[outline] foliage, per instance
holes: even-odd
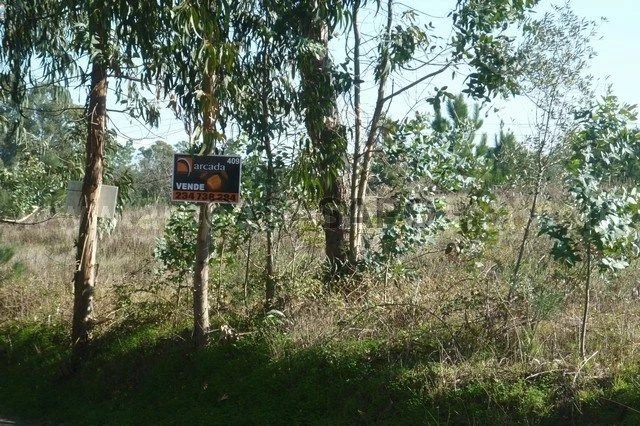
[[[393,258],[402,255],[426,244],[432,240],[437,231],[444,229],[451,222],[444,214],[445,202],[436,194],[448,191],[459,191],[468,186],[474,179],[469,173],[469,167],[474,160],[458,150],[458,144],[470,143],[466,127],[459,125],[453,128],[436,118],[438,132],[431,129],[425,116],[417,115],[415,118],[398,123],[389,121],[385,125],[385,131],[380,154],[376,157],[372,167],[372,187],[379,197],[377,209],[381,227],[380,246],[378,250],[369,242],[365,242],[370,252],[369,256],[383,259],[389,257]]]
[[[158,50],[163,59],[154,62],[151,68],[162,82],[162,87],[166,94],[171,94],[171,104],[177,117],[184,121],[188,132],[195,142],[202,136],[201,143],[195,151],[202,152],[207,149],[225,149],[217,145],[225,142],[224,128],[238,110],[235,106],[242,105],[243,81],[236,76],[240,69],[240,59],[248,42],[251,19],[250,14],[253,2],[233,1],[212,4],[209,0],[180,2],[172,11],[173,18],[163,34],[163,42]],[[205,128],[204,120],[210,116],[213,121]]]
[[[34,90],[30,105],[20,113],[26,117],[23,122],[23,134],[20,139],[6,133],[5,144],[15,147],[15,152],[11,160],[11,166],[0,167],[0,217],[21,217],[38,209],[47,210],[52,213],[63,210],[68,182],[74,180],[81,180],[83,172],[85,126],[80,117],[77,105],[69,104],[68,91],[56,87],[52,88]],[[104,174],[105,183],[119,187],[117,208],[118,214],[122,213],[124,205],[131,201],[132,194],[131,151],[132,145],[121,145],[115,139],[114,135],[109,134],[105,153],[106,163]]]
[[[193,271],[197,233],[197,222],[195,218],[195,210],[192,205],[184,204],[180,204],[177,208],[172,211],[169,218],[166,223],[162,238],[158,239],[154,252],[154,257],[158,263],[158,274],[162,275],[168,278],[171,283],[179,286],[183,284]]]
[[[156,141],[148,147],[143,147],[138,149],[139,157],[131,170],[134,198],[133,203],[137,205],[143,205],[169,201],[173,163],[174,148],[165,141]]]
[[[472,186],[469,190],[467,203],[459,220],[459,232],[461,240],[458,244],[457,250],[473,256],[477,256],[484,250],[485,245],[495,243],[497,240],[499,231],[496,225],[499,220],[505,215],[504,211],[495,207],[496,198],[492,191],[483,182]]]
[[[518,187],[524,184],[531,184],[534,178],[535,173],[534,164],[534,153],[520,141],[516,139],[515,135],[511,132],[506,132],[501,129],[499,134],[494,136],[494,147],[488,148],[485,155],[487,163],[489,169],[485,178],[487,185],[494,186]]]
[[[148,102],[141,94],[141,88],[149,90],[149,83],[154,82],[152,62],[159,60],[158,37],[169,18],[172,1],[139,2],[134,6],[113,2],[105,4],[94,3],[42,1],[6,5],[1,23],[3,46],[9,47],[0,51],[3,66],[0,70],[3,89],[3,101],[10,102],[10,108],[0,108],[5,113],[1,123],[7,123],[2,158],[8,165],[23,146],[29,149],[24,153],[39,158],[46,152],[45,163],[65,166],[58,172],[74,179],[82,175],[83,145],[87,138],[84,107],[71,104],[68,88],[76,78],[83,84],[91,78],[80,58],[87,54],[93,59],[99,58],[109,69],[111,76],[116,78],[116,99],[131,116],[144,118],[150,124],[157,124],[158,113],[156,104]],[[117,143],[111,141],[106,147],[107,167],[105,173],[106,183],[119,185],[119,211],[124,201],[128,201],[131,176],[124,170],[111,167],[111,160],[116,160]],[[46,171],[53,176],[52,183],[62,188],[65,182],[60,183],[52,169]],[[106,39],[100,40],[103,29]],[[73,140],[69,140],[68,133],[73,133]]]
[[[464,58],[468,60],[473,70],[469,75],[465,92],[476,98],[490,98],[493,93],[511,94],[518,91],[517,78],[519,74],[519,54],[509,49],[513,39],[506,33],[510,23],[523,21],[527,12],[537,4],[539,0],[500,1],[458,0],[459,9],[453,14],[453,22],[456,32],[453,41],[456,56],[460,59]]]
[[[524,29],[524,41],[520,48],[522,71],[519,80],[521,89],[536,111],[533,120],[533,132],[525,141],[532,153],[524,165],[529,177],[523,182],[530,195],[529,211],[523,231],[512,274],[508,297],[511,301],[522,277],[527,282],[536,282],[535,276],[521,277],[523,260],[539,215],[540,205],[548,195],[549,181],[560,179],[563,174],[561,165],[570,153],[568,137],[575,129],[576,122],[573,118],[573,112],[581,108],[593,95],[592,77],[586,74],[588,62],[594,54],[590,41],[595,34],[595,23],[577,17],[566,3],[564,6],[555,6],[540,19],[527,22]]]
[[[129,105],[128,110],[132,116],[143,115],[150,123],[157,122],[156,105],[145,101],[140,95],[139,87],[148,89],[150,83],[156,83],[149,64],[161,61],[160,52],[158,48],[159,35],[169,20],[173,1],[153,1],[138,1],[134,6],[117,1],[101,2],[63,2],[51,1],[12,3],[6,5],[2,28],[3,46],[9,46],[0,52],[3,64],[11,64],[11,68],[2,70],[19,78],[28,77],[22,81],[33,83],[63,82],[66,88],[76,78],[85,83],[90,78],[81,61],[81,56],[88,55],[92,58],[101,58],[109,67],[113,77],[122,78],[128,83],[116,82],[116,99]],[[98,40],[97,24],[106,25],[107,40]],[[17,101],[21,99],[20,91],[24,92],[27,88],[23,85],[16,88],[12,94]],[[36,71],[30,67],[38,64],[42,66]]]
[[[472,255],[477,254],[483,249],[484,245],[495,241],[497,237],[496,222],[502,214],[495,206],[495,196],[492,190],[495,169],[491,164],[495,166],[497,160],[494,154],[499,147],[489,148],[486,144],[486,134],[477,141],[476,132],[481,129],[480,107],[475,104],[473,114],[469,115],[469,109],[462,94],[447,101],[446,106],[448,117],[442,115],[439,104],[434,105],[436,114],[432,126],[438,137],[448,141],[448,148],[457,159],[458,164],[455,171],[463,182],[463,186],[451,189],[458,191],[464,189],[467,193],[467,201],[458,220],[458,229],[460,237],[456,250]]]
[[[242,206],[244,218],[240,220],[243,226],[259,231],[274,230],[282,226],[285,220],[284,215],[291,203],[290,195],[293,191],[289,187],[291,168],[286,166],[287,152],[283,149],[275,154],[273,171],[269,171],[268,166],[264,160],[263,149],[253,150],[249,145],[247,149],[248,153],[243,162],[243,197],[244,205]],[[267,193],[271,192],[271,199],[266,203]],[[260,142],[254,142],[259,146]]]
[[[597,23],[577,16],[567,4],[560,6],[553,6],[551,11],[546,13],[539,19],[527,21],[523,33],[523,41],[518,53],[521,58],[518,84],[526,100],[530,101],[536,112],[533,118],[533,133],[524,141],[533,152],[530,159],[533,174],[537,175],[532,182],[552,173],[554,165],[561,163],[570,155],[566,139],[567,135],[575,130],[574,113],[587,105],[594,96],[594,78],[587,73],[589,62],[596,54],[590,41],[596,36]]]
[[[182,203],[173,209],[164,227],[163,237],[158,239],[154,251],[154,257],[157,263],[156,275],[165,278],[178,290],[193,273],[197,236],[197,228],[196,207],[191,204]],[[213,237],[210,249],[216,249],[216,255],[210,257],[209,264],[224,262],[226,258],[224,255],[225,251],[235,252],[252,231],[252,227],[246,227],[245,213],[227,205],[218,205],[210,213],[208,220]]]
[[[555,5],[539,19],[528,20],[523,29],[523,41],[519,49],[520,63],[519,86],[527,98],[532,101],[536,108],[547,114],[538,118],[542,125],[558,126],[566,130],[571,126],[571,113],[583,105],[586,100],[593,96],[593,76],[586,73],[590,61],[596,54],[591,42],[597,35],[597,23],[579,16],[571,9],[570,4],[561,5]],[[550,115],[548,123],[546,115]]]
[[[84,127],[80,121],[81,116],[76,105],[71,102],[69,92],[57,85],[29,90],[21,105],[17,105],[10,99],[4,99],[0,104],[0,114],[9,122],[16,120],[16,126],[13,130],[5,128],[0,130],[0,139],[2,143],[0,150],[5,165],[0,167],[0,217],[21,217],[32,212],[38,208],[44,208],[54,211],[59,210],[63,202],[68,180],[78,178],[82,172],[82,153],[81,144]]]
[[[489,150],[482,144],[476,144],[475,134],[482,124],[477,106],[471,118],[468,113],[468,108],[462,97],[458,96],[446,103],[448,118],[443,117],[437,105],[435,117],[427,127],[427,117],[418,115],[413,119],[399,123],[387,122],[381,153],[377,156],[372,168],[373,176],[372,185],[376,192],[393,201],[393,209],[384,213],[382,224],[381,248],[383,253],[397,256],[425,245],[439,231],[451,224],[452,219],[445,216],[445,202],[439,194],[463,191],[467,193],[467,204],[459,218],[457,224],[461,239],[458,249],[464,248],[470,253],[478,253],[487,242],[495,241],[497,230],[494,224],[502,213],[494,205],[495,198],[491,190],[491,183],[488,178],[492,171],[487,159]]]
[[[432,237],[434,232],[445,225],[442,202],[432,198],[435,189],[447,186],[452,189],[461,185],[456,172],[456,156],[449,151],[447,144],[430,134],[426,117],[417,114],[415,118],[401,122],[387,122],[381,148],[381,152],[372,165],[372,186],[381,199],[378,208],[382,229],[380,255],[393,257],[408,252],[425,243]]]
[[[555,258],[569,265],[573,265],[584,260],[587,247],[593,247],[600,267],[606,270],[614,271],[628,267],[628,259],[639,254],[637,223],[640,218],[640,199],[636,188],[628,189],[608,185],[609,177],[615,176],[631,157],[634,148],[640,141],[639,132],[628,127],[636,118],[632,108],[620,105],[614,96],[608,95],[598,104],[582,115],[580,128],[572,140],[572,156],[567,165],[569,175],[567,183],[572,197],[569,214],[562,220],[556,220],[550,215],[545,216],[540,232],[548,234],[554,239],[553,254]]]
[[[640,255],[640,233],[637,225],[640,220],[640,196],[636,188],[607,188],[605,180],[620,169],[620,164],[624,164],[633,153],[633,148],[640,140],[640,132],[629,128],[630,123],[637,118],[632,107],[619,105],[617,98],[609,94],[601,102],[582,114],[579,129],[572,139],[572,156],[567,165],[569,175],[567,183],[572,200],[569,217],[559,222],[547,214],[541,222],[542,226],[540,232],[550,235],[554,240],[552,252],[555,258],[571,266],[584,260],[586,264],[584,276],[585,294],[580,339],[580,355],[584,358],[586,354],[586,341],[587,323],[590,307],[591,275],[594,264],[604,271],[616,272],[629,266],[629,259]]]

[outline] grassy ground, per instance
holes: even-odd
[[[42,420],[54,424],[351,424],[355,423],[422,424],[514,424],[518,423],[553,424],[637,424],[640,420],[640,380],[637,369],[621,372],[614,377],[574,381],[575,375],[560,371],[532,372],[522,365],[499,366],[480,362],[455,367],[435,360],[428,350],[429,342],[406,341],[393,343],[376,341],[343,342],[301,349],[287,341],[284,335],[246,338],[230,345],[214,345],[200,352],[191,350],[187,333],[177,333],[148,326],[111,333],[98,341],[81,369],[71,374],[65,370],[66,332],[60,329],[33,326],[26,328],[5,328],[0,346],[0,409],[4,414],[30,420]],[[272,349],[274,344],[279,347],[277,356]]]
[[[231,424],[333,423],[466,424],[542,423],[637,424],[640,420],[640,306],[637,292],[638,264],[616,277],[595,276],[587,346],[587,360],[577,357],[582,291],[579,271],[558,267],[548,256],[549,240],[533,237],[528,243],[520,279],[512,300],[506,298],[523,223],[524,199],[503,196],[506,215],[498,225],[498,240],[481,253],[446,254],[444,248],[457,236],[447,231],[434,244],[404,258],[402,264],[390,263],[366,274],[345,293],[326,293],[321,283],[322,238],[317,229],[304,220],[289,224],[277,234],[276,261],[284,317],[266,317],[262,310],[264,242],[260,236],[240,243],[228,240],[221,261],[211,263],[211,297],[213,330],[228,324],[243,337],[231,345],[212,344],[201,352],[192,351],[189,337],[191,300],[188,277],[181,283],[155,273],[154,248],[169,212],[166,206],[127,211],[112,234],[101,237],[95,311],[96,341],[81,370],[70,372],[68,332],[71,315],[75,220],[63,217],[32,227],[0,226],[0,260],[0,414],[22,419],[74,424],[123,424],[176,423]]]

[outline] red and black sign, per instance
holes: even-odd
[[[241,158],[237,156],[204,156],[184,154],[174,154],[174,161],[172,187],[172,200],[177,201],[211,203],[209,202],[224,203],[240,203]]]

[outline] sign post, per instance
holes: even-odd
[[[172,189],[171,200],[175,201],[205,203],[223,203],[236,204],[240,203],[241,157],[236,155],[205,156],[185,154],[174,154]]]

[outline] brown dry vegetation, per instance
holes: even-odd
[[[510,193],[500,195],[506,214],[498,225],[499,239],[481,255],[445,254],[445,246],[455,237],[452,230],[444,233],[434,244],[409,255],[404,262],[412,274],[403,274],[394,264],[375,273],[366,273],[348,293],[326,293],[321,283],[322,243],[320,231],[303,220],[282,230],[277,248],[278,283],[286,321],[277,325],[291,343],[305,347],[343,339],[382,339],[423,353],[426,359],[461,365],[483,359],[496,365],[522,363],[535,372],[562,371],[573,374],[582,366],[577,351],[583,293],[579,272],[556,265],[548,254],[550,243],[545,237],[535,237],[527,244],[526,259],[514,300],[508,303],[509,282],[524,221],[524,198]],[[102,236],[99,246],[99,267],[95,311],[98,335],[122,324],[151,321],[189,326],[191,302],[188,279],[181,290],[155,273],[153,250],[171,208],[156,206],[125,212],[112,234]],[[15,248],[15,255],[0,276],[0,323],[11,322],[71,323],[73,253],[76,219],[62,216],[36,226],[0,226],[1,243]],[[627,360],[640,358],[640,302],[637,289],[640,272],[637,263],[616,277],[595,279],[587,347],[593,355],[588,364],[592,375],[610,373]],[[241,245],[236,253],[227,252],[222,263],[213,261],[211,276],[213,326],[229,324],[239,332],[254,333],[256,321],[262,321],[264,249],[259,235],[252,240],[251,254],[247,261],[248,244]]]

